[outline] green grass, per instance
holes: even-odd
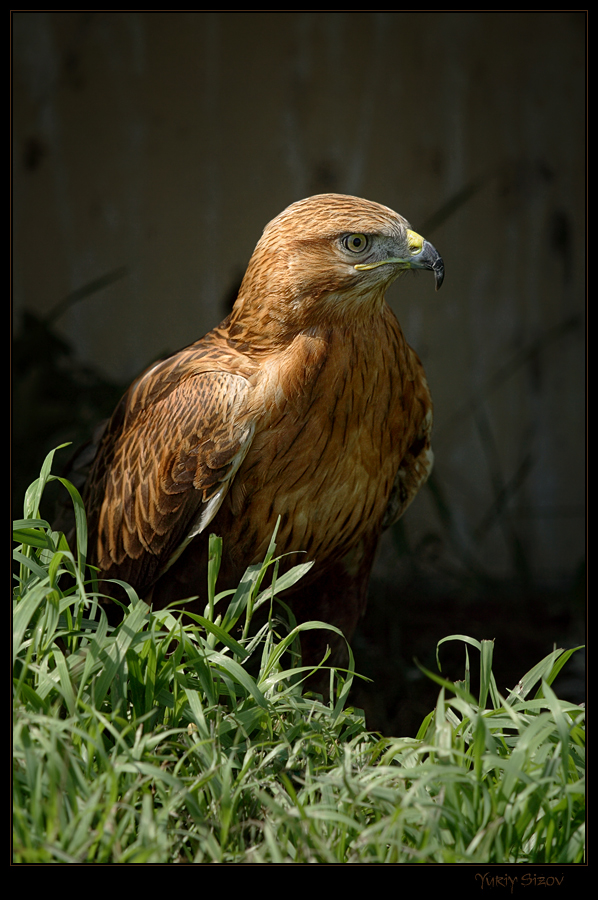
[[[585,708],[558,699],[550,685],[573,651],[556,650],[535,666],[506,697],[499,693],[492,674],[493,643],[456,634],[444,639],[463,641],[466,653],[465,680],[453,684],[430,672],[439,685],[438,701],[414,737],[384,738],[367,730],[362,714],[346,705],[354,673],[331,671],[331,699],[325,702],[301,692],[308,671],[300,665],[300,628],[277,595],[304,574],[306,565],[278,577],[274,535],[264,565],[250,568],[235,593],[216,594],[221,539],[211,537],[208,598],[204,615],[182,619],[175,609],[154,612],[128,587],[129,603],[121,625],[111,629],[98,602],[97,584],[86,564],[87,522],[77,490],[63,480],[76,510],[77,538],[76,554],[40,515],[40,500],[51,473],[53,453],[48,455],[39,478],[26,493],[24,518],[15,523],[17,573],[13,617],[14,706],[13,859],[19,863],[209,863],[578,863],[584,860],[584,766]],[[479,653],[479,696],[470,695],[470,647]],[[248,625],[260,607],[264,623],[254,635]],[[260,588],[268,568],[275,572],[272,587]]]

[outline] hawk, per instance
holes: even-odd
[[[151,366],[129,387],[103,433],[84,490],[90,533],[90,560],[105,578],[122,578],[158,609],[172,601],[199,595],[186,608],[200,613],[205,605],[208,535],[211,531],[224,537],[218,591],[237,586],[247,566],[263,560],[278,518],[277,553],[300,553],[289,561],[314,561],[289,598],[299,622],[315,618],[338,626],[349,641],[365,608],[368,580],[381,533],[402,515],[431,471],[432,403],[422,364],[405,339],[397,319],[384,299],[387,286],[406,270],[430,269],[439,289],[444,275],[443,261],[434,247],[411,229],[405,219],[386,206],[348,195],[322,194],[294,202],[266,226],[250,260],[232,312],[218,327],[190,346]],[[308,631],[303,644],[304,663],[319,663],[328,644],[341,653],[329,631]]]

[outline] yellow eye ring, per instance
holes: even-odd
[[[355,253],[362,253],[367,247],[369,242],[368,238],[365,234],[357,233],[355,234],[351,234],[343,238],[342,242],[345,248]]]

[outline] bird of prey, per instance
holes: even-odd
[[[405,270],[431,269],[438,289],[444,277],[443,261],[433,246],[412,230],[404,218],[380,203],[341,194],[321,194],[293,203],[266,226],[251,258],[230,316],[206,336],[148,369],[129,387],[103,433],[84,490],[91,539],[90,562],[98,566],[103,577],[124,579],[157,608],[198,594],[187,608],[202,613],[206,601],[208,532],[224,537],[218,591],[237,586],[246,568],[264,557],[278,518],[277,553],[297,552],[289,560],[315,563],[289,598],[299,621],[319,619],[339,627],[349,641],[365,608],[368,580],[381,533],[402,515],[431,471],[432,403],[422,364],[407,342],[384,296],[389,285]],[[320,662],[326,646],[335,643],[329,631],[309,631],[303,644],[304,662]]]

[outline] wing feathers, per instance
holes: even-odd
[[[188,377],[173,386],[171,368],[163,372],[155,368],[149,373],[159,380],[164,375],[168,381],[167,389],[147,384],[148,374],[132,387],[123,416],[122,406],[117,422],[110,423],[100,446],[88,484],[88,508],[94,509],[93,496],[100,498],[97,520],[97,561],[108,577],[134,578],[135,583],[140,584],[139,571],[143,571],[142,581],[147,585],[171,564],[190,540],[207,526],[218,510],[251,444],[256,424],[247,418],[249,383],[245,376],[223,372],[204,372]]]

